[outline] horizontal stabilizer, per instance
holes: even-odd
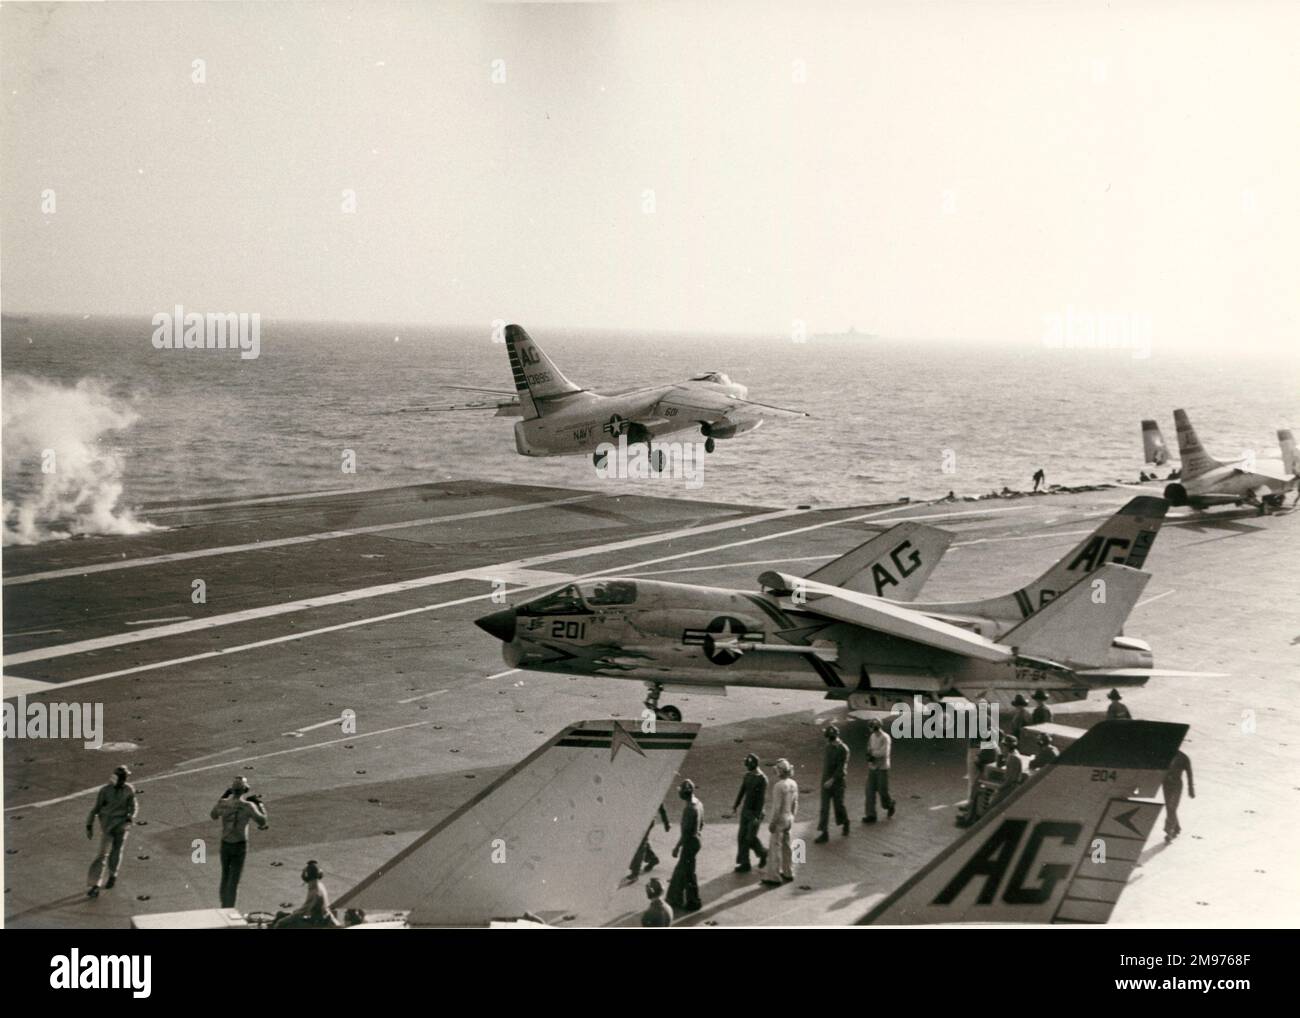
[[[902,925],[968,923],[1104,923],[1109,919],[1161,810],[1160,802],[1146,801],[1156,794],[1187,732],[1187,725],[1130,720],[1101,722],[1070,744],[1055,763],[1038,772],[994,807],[957,840],[864,916],[860,924]]]
[[[526,912],[548,919],[565,914],[593,915],[602,912],[625,872],[650,821],[679,772],[701,726],[658,721],[653,732],[644,732],[639,721],[583,721],[566,728],[340,898],[338,904],[372,911],[405,910],[411,925],[482,925],[495,918],[520,917]]]
[[[1017,649],[1019,654],[1044,658],[1064,664],[1087,666],[1101,666],[1107,661],[1113,639],[1121,633],[1125,622],[1150,578],[1150,574],[1125,566],[1109,563],[1080,580],[1065,592],[1003,636],[999,642]]]

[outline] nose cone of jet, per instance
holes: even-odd
[[[486,632],[504,643],[509,643],[513,641],[516,629],[516,618],[513,609],[506,609],[490,614],[475,620],[475,625]]]

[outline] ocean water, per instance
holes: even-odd
[[[596,391],[683,379],[706,370],[722,370],[749,387],[751,399],[811,411],[809,419],[773,422],[719,447],[705,462],[699,487],[672,477],[601,481],[588,458],[529,459],[515,454],[510,420],[484,412],[399,414],[402,407],[476,398],[440,388],[448,383],[510,389],[505,350],[485,328],[262,322],[260,357],[243,360],[236,351],[153,349],[150,320],[42,316],[3,322],[5,541],[135,528],[131,507],[149,503],[476,478],[779,506],[847,504],[1026,488],[1040,465],[1051,483],[1074,485],[1136,479],[1142,460],[1139,420],[1154,416],[1173,449],[1172,408],[1186,406],[1211,453],[1277,458],[1275,428],[1300,423],[1300,352],[1245,357],[1228,346],[1220,353],[1173,354],[1157,344],[1146,358],[1121,349],[1056,349],[853,336],[813,338],[804,343],[759,337],[529,329],[568,377]],[[354,454],[355,474],[342,469],[346,449]],[[57,469],[41,471],[52,450]]]

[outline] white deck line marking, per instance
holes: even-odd
[[[188,620],[191,616],[174,616],[169,617],[131,621],[127,621],[123,624],[130,626],[141,625],[149,625],[159,623],[164,623]]]
[[[45,629],[27,630],[7,633],[6,635],[13,637],[45,635],[56,633],[65,631],[63,628],[47,628]]]
[[[449,691],[446,689],[439,689],[434,691],[403,699],[398,701],[399,704],[408,704],[419,700],[431,698]]]
[[[183,513],[211,509],[275,504],[336,495],[363,494],[377,489],[355,489],[340,487],[331,489],[274,496],[255,497],[213,501],[188,505],[170,505],[146,507],[141,510],[144,515],[155,514]]]
[[[237,746],[180,762],[175,766],[182,767],[223,756],[237,752],[243,748],[242,746]]]
[[[300,736],[308,732],[333,725],[340,725],[344,719],[340,716],[329,720],[297,729],[283,734],[289,736]]]
[[[65,578],[229,554],[270,549],[439,524],[560,506],[591,500],[600,496],[591,494],[550,501],[367,526],[248,543],[104,562],[7,577],[2,581],[5,586],[26,584],[59,578]]]
[[[31,679],[10,675],[3,675],[0,681],[3,687],[3,697],[7,699],[21,695],[41,693],[50,690],[58,684],[46,681]]]
[[[238,762],[242,764],[288,754],[309,751],[343,743],[352,742],[421,726],[432,724],[432,719],[400,725],[367,733],[344,736],[337,739],[279,750],[258,755],[238,758]],[[200,767],[179,770],[151,777],[140,778],[131,782],[137,787],[143,784],[172,779],[230,766],[230,761]],[[4,811],[42,808],[73,800],[98,791],[102,784],[60,797],[21,805],[6,806]]]
[[[173,659],[169,659],[57,683],[61,687],[105,680],[175,665],[185,664],[329,633],[492,598],[495,591],[379,615]],[[239,621],[267,617],[325,604],[339,603],[401,590],[417,588],[464,578],[464,573],[452,573],[336,595],[256,609],[206,620],[208,625],[231,624],[218,618]],[[826,521],[800,528],[723,544],[580,574],[581,578],[629,572],[643,566],[717,551],[878,516],[907,506],[899,506],[856,516]],[[104,641],[115,641],[104,645],[133,642],[190,630],[189,623],[149,630],[49,648],[23,653],[44,655],[40,659],[84,652],[86,643],[100,644]],[[597,553],[598,549],[587,548],[544,556],[550,560],[565,558],[578,558]],[[509,593],[514,594],[549,587],[551,582],[515,588]],[[642,544],[667,539],[667,535],[649,535],[634,540]],[[1014,511],[1018,507],[1006,507],[998,510],[982,510],[971,512]],[[519,566],[520,562],[501,564],[503,570]],[[802,511],[794,510],[771,515],[787,516]],[[480,573],[493,567],[479,567],[468,572]],[[742,521],[733,521],[731,527],[741,525]],[[945,515],[968,515],[972,513],[954,513]],[[622,547],[629,542],[616,542]]]
[[[1133,607],[1139,608],[1159,600],[1176,592],[1174,588],[1139,602]]]

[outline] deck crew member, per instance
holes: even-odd
[[[673,921],[673,909],[663,901],[664,888],[659,878],[651,878],[646,885],[646,893],[649,903],[641,918],[641,926],[646,927],[670,927]]]
[[[1038,492],[1040,485],[1045,487],[1045,473],[1041,467],[1034,472],[1033,479],[1034,486],[1033,491]]]
[[[737,862],[734,872],[747,873],[751,871],[750,855],[751,850],[757,858],[760,870],[766,865],[767,853],[759,838],[759,833],[764,814],[768,780],[761,768],[757,756],[750,754],[744,758],[745,773],[730,816],[739,811],[740,817],[737,836]]]
[[[868,721],[867,751],[868,755],[868,776],[866,788],[866,805],[863,823],[877,823],[876,804],[877,793],[890,819],[895,815],[896,802],[891,795],[889,783],[891,762],[892,739],[875,717]]]
[[[1010,704],[1015,708],[1006,728],[1007,733],[1019,739],[1024,728],[1031,723],[1030,713],[1027,709],[1029,705],[1023,694],[1017,693]]]
[[[136,799],[134,787],[126,781],[131,772],[124,764],[114,769],[114,780],[100,788],[86,822],[87,840],[93,840],[95,817],[99,818],[101,829],[100,844],[88,872],[88,897],[97,897],[101,888],[113,888],[121,861],[123,849],[136,813]]]
[[[220,899],[222,908],[235,908],[237,890],[247,853],[249,822],[255,822],[260,830],[266,830],[268,826],[267,813],[259,796],[251,794],[250,786],[242,775],[236,775],[230,787],[226,790],[210,812],[211,818],[222,822]]]
[[[1177,813],[1182,794],[1182,774],[1186,772],[1188,793],[1191,798],[1195,798],[1193,774],[1189,757],[1180,750],[1175,754],[1162,783],[1166,811],[1165,830],[1165,841],[1170,843],[1182,832]]]
[[[850,751],[846,744],[840,739],[837,725],[828,725],[824,732],[826,745],[821,783],[821,792],[817,843],[826,843],[828,839],[828,824],[830,809],[833,804],[836,825],[841,827],[844,835],[848,835],[850,830],[849,820],[844,800]]]
[[[301,878],[307,885],[307,895],[304,904],[293,912],[283,914],[273,922],[272,928],[323,928],[336,927],[340,925],[332,912],[328,892],[323,881],[324,874],[316,860],[309,860],[301,874]]]
[[[696,858],[702,846],[701,832],[704,822],[701,802],[695,795],[695,784],[688,779],[683,781],[679,789],[679,797],[685,802],[680,823],[679,839],[671,853],[678,861],[672,874],[666,898],[667,903],[677,914],[698,911],[701,907],[696,871]]]
[[[1001,753],[998,763],[1002,779],[1000,785],[991,798],[988,807],[990,809],[1013,792],[1019,785],[1024,775],[1024,762],[1019,753],[1017,737],[1007,734],[1001,739]]]
[[[798,787],[793,778],[793,764],[783,758],[776,761],[778,779],[773,787],[772,800],[772,819],[769,825],[770,836],[768,859],[764,872],[762,883],[775,886],[794,880],[791,841],[791,832],[798,808]]]
[[[1052,735],[1042,732],[1038,737],[1038,750],[1032,758],[1029,765],[1030,772],[1035,771],[1055,763],[1060,754],[1058,749],[1053,745]]]
[[[1108,699],[1112,701],[1107,710],[1107,716],[1108,720],[1131,720],[1132,716],[1128,708],[1122,701],[1122,697],[1118,690],[1113,688],[1108,694]]]
[[[1044,689],[1036,689],[1031,698],[1038,702],[1031,715],[1031,723],[1035,725],[1053,722],[1053,715],[1051,709],[1047,706],[1048,694]]]

